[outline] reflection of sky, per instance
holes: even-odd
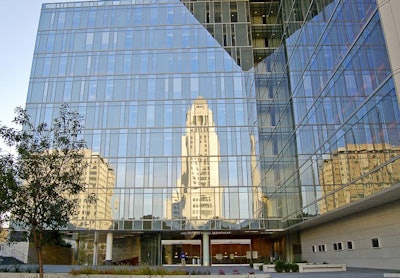
[[[295,120],[298,125],[298,152],[303,153],[312,153],[330,137],[332,147],[330,151],[349,143],[373,143],[367,138],[371,132],[367,128],[373,128],[374,123],[367,119],[367,109],[358,110],[366,99],[371,96],[384,79],[390,72],[390,67],[385,49],[384,40],[379,24],[378,13],[363,31],[363,36],[357,36],[370,15],[371,7],[375,7],[376,3],[372,1],[367,1],[361,6],[357,3],[348,2],[340,4],[337,9],[333,9],[333,3],[326,8],[324,13],[307,23],[303,29],[287,39],[289,56],[300,57],[305,57],[309,59],[292,59],[290,63],[291,73],[291,85],[294,89],[293,96]],[[339,126],[348,121],[353,125],[359,121],[364,123],[365,133],[345,139],[345,132]],[[323,21],[328,14],[332,14],[333,21],[326,27]],[[315,49],[308,45],[314,45],[321,39],[321,46]],[[361,19],[365,20],[358,24],[352,23]],[[352,9],[355,4],[358,9]],[[352,129],[351,125],[345,129]],[[339,44],[342,49],[337,49]],[[292,46],[296,43],[296,47]]]
[[[292,74],[291,78],[294,100],[295,121],[300,124],[298,146],[299,152],[311,153],[317,145],[327,139],[327,134],[322,138],[315,135],[322,129],[317,125],[342,124],[351,117],[353,112],[357,110],[364,100],[369,97],[380,84],[376,79],[384,80],[384,75],[390,74],[390,67],[385,50],[384,39],[378,23],[378,14],[363,31],[363,36],[357,36],[364,24],[354,24],[353,21],[363,18],[367,21],[370,6],[375,7],[375,1],[366,1],[361,8],[358,3],[348,3],[339,5],[339,9],[333,10],[333,3],[325,9],[325,15],[334,12],[333,21],[328,27],[321,23],[322,15],[314,18],[302,29],[302,35],[295,34],[287,39],[289,56],[300,57],[306,57],[310,59],[291,59],[290,66]],[[345,142],[341,134],[337,133],[336,139],[340,146],[344,146]],[[321,38],[315,34],[321,34],[323,46],[315,48],[309,46],[317,43]],[[357,5],[357,14],[351,13],[352,5]],[[306,128],[306,124],[316,125],[318,129]],[[336,133],[342,130],[336,126],[332,126]],[[358,139],[358,143],[370,143]],[[296,38],[300,38],[299,42],[294,42]],[[324,99],[317,99],[320,94]],[[342,48],[337,52],[339,44]],[[297,43],[296,47],[289,46]],[[307,36],[310,32],[314,36]],[[382,42],[379,46],[377,41]]]

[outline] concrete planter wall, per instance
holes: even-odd
[[[275,264],[264,264],[263,267],[263,272],[276,272],[275,269]]]
[[[253,263],[253,269],[258,270],[259,270],[259,267],[264,264],[262,263]]]
[[[346,271],[346,265],[344,264],[304,264],[300,263],[299,266],[299,272],[327,272],[342,271]]]
[[[383,277],[392,277],[397,278],[395,277],[400,277],[400,273],[385,273],[384,272]]]
[[[99,275],[74,275],[63,273],[45,273],[44,277],[47,278],[125,278],[123,277],[129,278],[133,277],[138,278],[164,278],[168,277],[189,278],[270,278],[269,274],[237,274],[229,275],[231,274],[225,275],[171,275],[161,276],[139,275],[111,275],[107,274]],[[34,273],[0,273],[0,278],[38,278],[40,274]]]

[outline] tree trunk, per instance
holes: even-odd
[[[44,277],[43,265],[42,252],[42,248],[40,245],[39,248],[37,252],[38,256],[39,272],[39,277],[42,278]]]
[[[38,232],[35,228],[33,229],[32,230],[33,234],[34,242],[35,247],[38,258],[39,273],[39,277],[42,278],[44,277],[43,264],[42,243],[43,245],[43,232],[39,231]]]

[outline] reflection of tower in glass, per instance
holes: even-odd
[[[111,205],[111,198],[113,194],[115,179],[115,175],[114,171],[104,159],[97,153],[93,153],[89,150],[85,150],[84,154],[88,164],[85,175],[85,182],[87,185],[86,191],[79,194],[78,197],[78,205],[77,214],[72,217],[71,224],[79,228],[94,229],[106,230],[110,228],[112,224]],[[86,201],[89,194],[94,196],[96,199],[96,203],[90,203]]]
[[[180,201],[173,200],[172,209],[176,217],[176,210],[180,208],[181,212],[181,217],[194,220],[205,220],[220,217],[222,216],[222,190],[219,184],[219,144],[213,119],[213,113],[208,107],[206,100],[200,97],[195,100],[193,104],[186,114],[186,133],[182,138],[182,173],[180,182],[178,182],[179,196]]]

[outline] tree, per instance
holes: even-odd
[[[60,109],[58,117],[50,124],[42,123],[36,126],[31,122],[27,111],[21,108],[16,108],[16,116],[13,122],[21,127],[21,129],[10,128],[0,124],[0,138],[9,146],[15,147],[16,155],[8,154],[0,155],[0,188],[2,192],[0,201],[6,200],[0,208],[2,212],[8,211],[12,222],[28,232],[27,236],[32,238],[38,257],[40,278],[43,278],[43,258],[42,249],[45,244],[45,232],[51,230],[58,230],[66,227],[70,216],[74,214],[76,210],[78,194],[86,189],[83,177],[87,165],[84,156],[85,143],[81,134],[83,130],[82,119],[77,112],[71,110],[70,106],[63,104]]]
[[[2,238],[5,234],[3,230],[3,225],[7,222],[9,214],[8,213],[12,205],[11,202],[13,200],[12,193],[16,189],[17,185],[14,178],[16,175],[15,169],[12,164],[13,160],[12,159],[12,155],[8,154],[3,154],[0,158],[0,174],[1,172],[0,179],[0,235]]]

